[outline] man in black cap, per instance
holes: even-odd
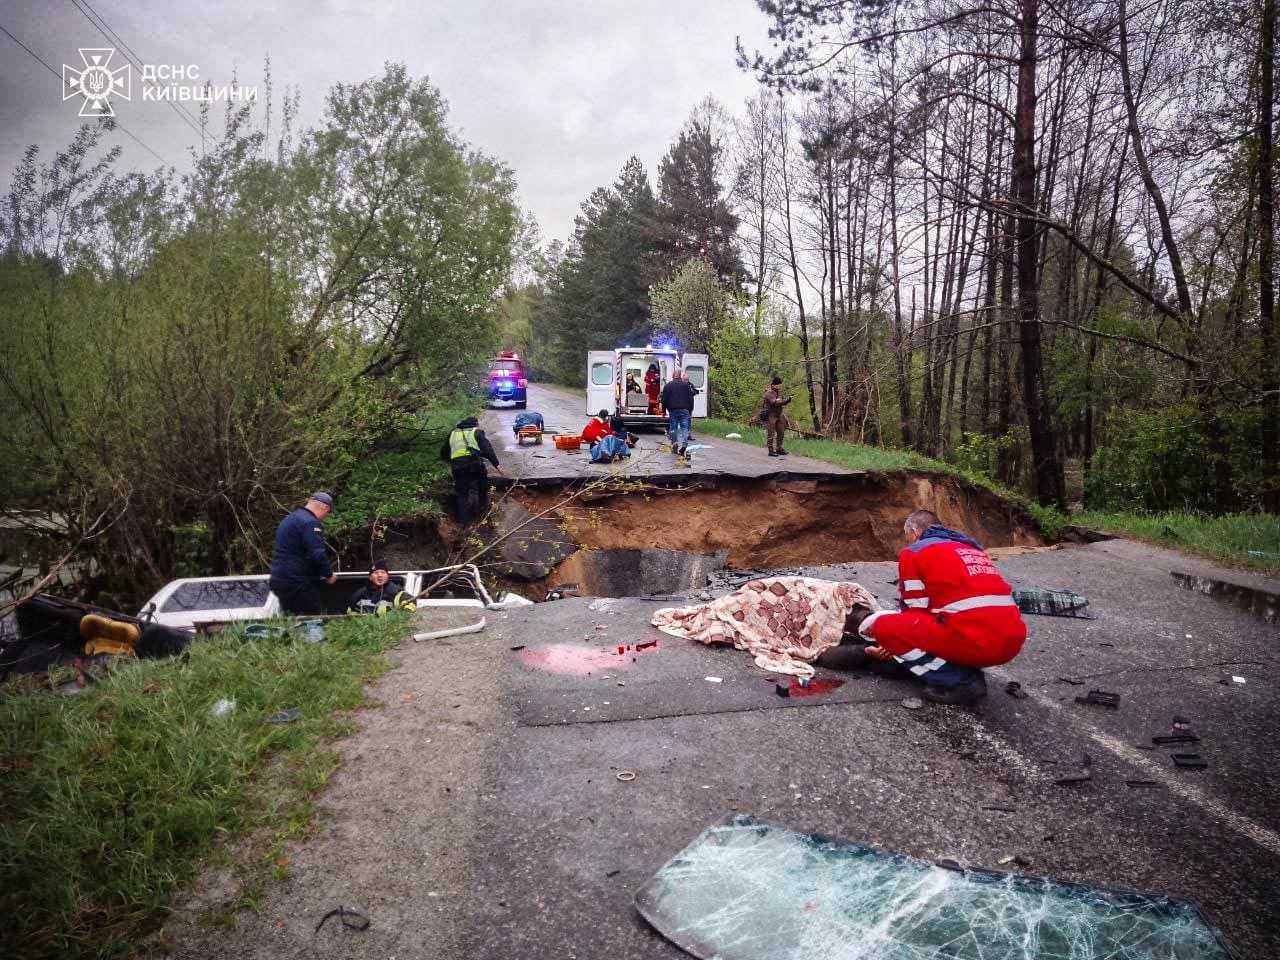
[[[450,467],[454,482],[457,523],[465,526],[472,518],[472,499],[477,501],[474,515],[483,516],[489,509],[489,480],[485,465],[486,460],[493,465],[499,474],[503,473],[496,453],[484,430],[479,428],[477,417],[471,416],[460,421],[441,446],[440,456]]]
[[[278,526],[275,537],[269,583],[270,589],[279,598],[283,612],[299,615],[315,615],[323,612],[323,602],[318,588],[321,581],[333,584],[336,580],[321,533],[321,522],[332,510],[333,500],[329,492],[314,492],[305,505],[291,512]]]
[[[349,606],[359,612],[376,611],[380,604],[385,603],[394,606],[398,597],[404,590],[404,583],[398,579],[390,577],[388,566],[384,560],[377,560],[373,564],[366,582],[352,594]]]

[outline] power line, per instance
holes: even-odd
[[[122,51],[127,62],[131,63],[141,74],[142,60],[136,53],[106,22],[86,0],[70,0],[73,4],[106,39]],[[190,127],[204,140],[205,132],[192,115],[185,107],[171,100],[166,100],[167,105]]]
[[[0,32],[2,32],[17,44],[30,56],[48,70],[62,83],[62,75],[53,67],[2,25],[0,25]],[[114,122],[114,127],[119,130],[151,154],[160,162],[167,165],[167,161],[154,150],[121,124],[117,119],[111,118]]]

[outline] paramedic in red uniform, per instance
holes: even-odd
[[[659,401],[661,390],[661,376],[656,362],[651,362],[644,377],[645,391],[648,403],[648,415],[659,415],[660,408]]]
[[[610,418],[607,410],[602,409],[596,416],[590,419],[581,434],[582,440],[592,446],[605,436],[609,436],[614,432],[610,425]]]
[[[933,512],[917,509],[904,523],[908,544],[898,556],[901,612],[877,611],[864,618],[858,631],[871,645],[865,651],[872,659],[896,661],[925,683],[923,697],[938,703],[971,703],[987,694],[982,668],[1006,664],[1019,653],[1028,634],[1010,588],[981,546],[968,536],[942,526]]]

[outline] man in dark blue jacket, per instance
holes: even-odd
[[[290,614],[311,615],[323,613],[323,602],[318,587],[321,580],[333,585],[336,581],[321,534],[321,521],[332,511],[333,499],[329,493],[321,491],[313,494],[304,506],[292,511],[279,525],[276,532],[269,581],[270,590],[279,598],[283,611]]]

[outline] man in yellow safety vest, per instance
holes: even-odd
[[[475,517],[484,515],[489,509],[489,480],[484,461],[491,462],[499,474],[503,474],[498,458],[484,431],[478,427],[478,421],[473,415],[459,422],[441,447],[441,458],[449,464],[454,481],[456,518],[460,524],[466,525]],[[472,505],[473,497],[476,501],[474,511]]]

